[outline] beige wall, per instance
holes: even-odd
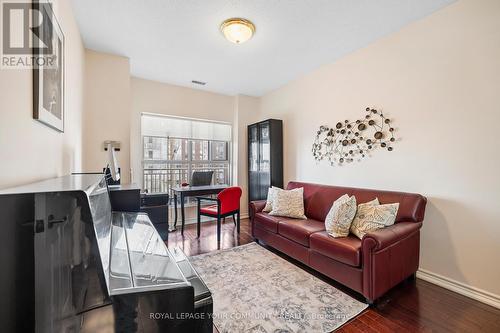
[[[248,125],[262,120],[259,113],[260,107],[260,99],[255,97],[240,95],[235,97],[235,125],[235,129],[234,144],[238,147],[235,152],[237,168],[237,172],[236,177],[237,183],[243,190],[241,202],[241,213],[244,217],[248,215],[248,147],[247,127]]]
[[[330,65],[325,66],[263,97],[261,103],[263,117],[284,118],[285,134],[285,178],[331,184],[417,192],[426,195],[429,199],[421,241],[421,268],[500,296],[500,266],[496,263],[500,250],[500,176],[500,159],[496,145],[500,126],[500,2],[495,0],[463,0],[450,6]],[[400,142],[396,143],[394,152],[378,151],[362,162],[340,167],[329,167],[327,163],[315,164],[310,152],[316,130],[323,124],[332,125],[342,119],[354,119],[363,115],[365,106],[379,107],[394,120]]]
[[[132,85],[132,105],[130,138],[131,142],[131,159],[134,183],[142,184],[142,168],[141,164],[142,160],[141,121],[140,122],[141,113],[152,113],[228,122],[232,124],[234,115],[234,98],[231,96],[213,93],[146,80],[132,77],[131,81]]]
[[[69,1],[54,1],[54,11],[65,36],[65,77],[66,81],[65,110],[65,133],[60,133],[33,119],[33,83],[31,70],[8,70],[0,69],[0,89],[1,93],[0,106],[0,188],[5,188],[61,175],[67,174],[73,171],[80,171],[82,163],[82,126],[83,100],[84,50],[79,31],[71,9]]]
[[[246,182],[246,124],[257,120],[259,98],[244,96],[231,96],[213,93],[136,78],[130,78],[129,63],[127,58],[86,50],[86,90],[84,132],[84,170],[88,172],[100,170],[106,162],[107,155],[101,149],[103,140],[116,140],[122,142],[122,150],[117,154],[123,177],[123,183],[133,182],[142,185],[142,147],[140,123],[141,113],[152,113],[228,122],[233,125],[233,182],[245,188],[242,199],[242,215],[247,215]],[[188,212],[188,218],[194,218],[192,212]],[[131,169],[131,178],[126,171]]]
[[[141,128],[141,113],[151,113],[178,116],[227,122],[233,124],[233,137],[235,128],[234,124],[235,114],[235,98],[231,96],[214,93],[167,84],[133,77],[131,80],[132,86],[132,104],[130,137],[131,149],[131,159],[133,182],[142,185],[142,151]],[[196,215],[194,209],[186,209],[186,220],[190,223],[195,221]],[[237,169],[233,168],[233,172]]]
[[[108,140],[121,141],[121,150],[116,155],[121,171],[122,183],[130,183],[130,126],[131,94],[129,60],[128,58],[87,50],[86,51],[85,104],[83,145],[84,157],[84,171],[89,172],[101,172],[108,162],[108,155],[103,149],[103,142]]]

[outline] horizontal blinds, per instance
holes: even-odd
[[[143,136],[153,136],[179,138],[184,138],[206,140],[231,141],[231,125],[222,123],[196,120],[172,117],[164,116],[159,116],[143,114],[141,123]]]

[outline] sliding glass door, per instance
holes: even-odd
[[[231,184],[231,126],[227,124],[159,116],[143,115],[142,122],[143,154],[143,188],[152,193],[159,192],[169,192],[172,187],[180,186],[184,183],[190,183],[193,171],[214,171],[213,184]]]

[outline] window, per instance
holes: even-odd
[[[192,150],[192,160],[195,161],[209,161],[209,149],[210,141],[204,140],[193,140],[191,144]]]
[[[231,125],[221,123],[155,115],[143,114],[141,120],[141,126],[143,141],[143,188],[152,193],[157,192],[169,192],[171,188],[179,186],[183,183],[190,183],[191,176],[194,171],[214,171],[213,184],[231,184],[231,164],[230,157],[231,135]]]
[[[215,141],[213,142],[212,143],[212,160],[220,161],[224,161],[228,160],[228,146],[227,142],[219,141]]]

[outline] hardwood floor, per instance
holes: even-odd
[[[360,315],[340,328],[337,332],[500,332],[500,310],[468,298],[424,281],[417,279],[416,280],[403,282],[383,297],[373,306],[367,309]],[[214,223],[203,223],[201,231],[201,237],[196,239],[196,225],[187,225],[183,236],[177,231],[168,235],[167,247],[179,246],[189,256],[200,254],[217,250],[216,233],[216,227]],[[245,219],[241,221],[241,233],[237,235],[232,219],[228,218],[222,226],[221,250],[252,242],[249,220]],[[279,255],[359,300],[364,300],[361,296],[273,249],[266,247]]]

